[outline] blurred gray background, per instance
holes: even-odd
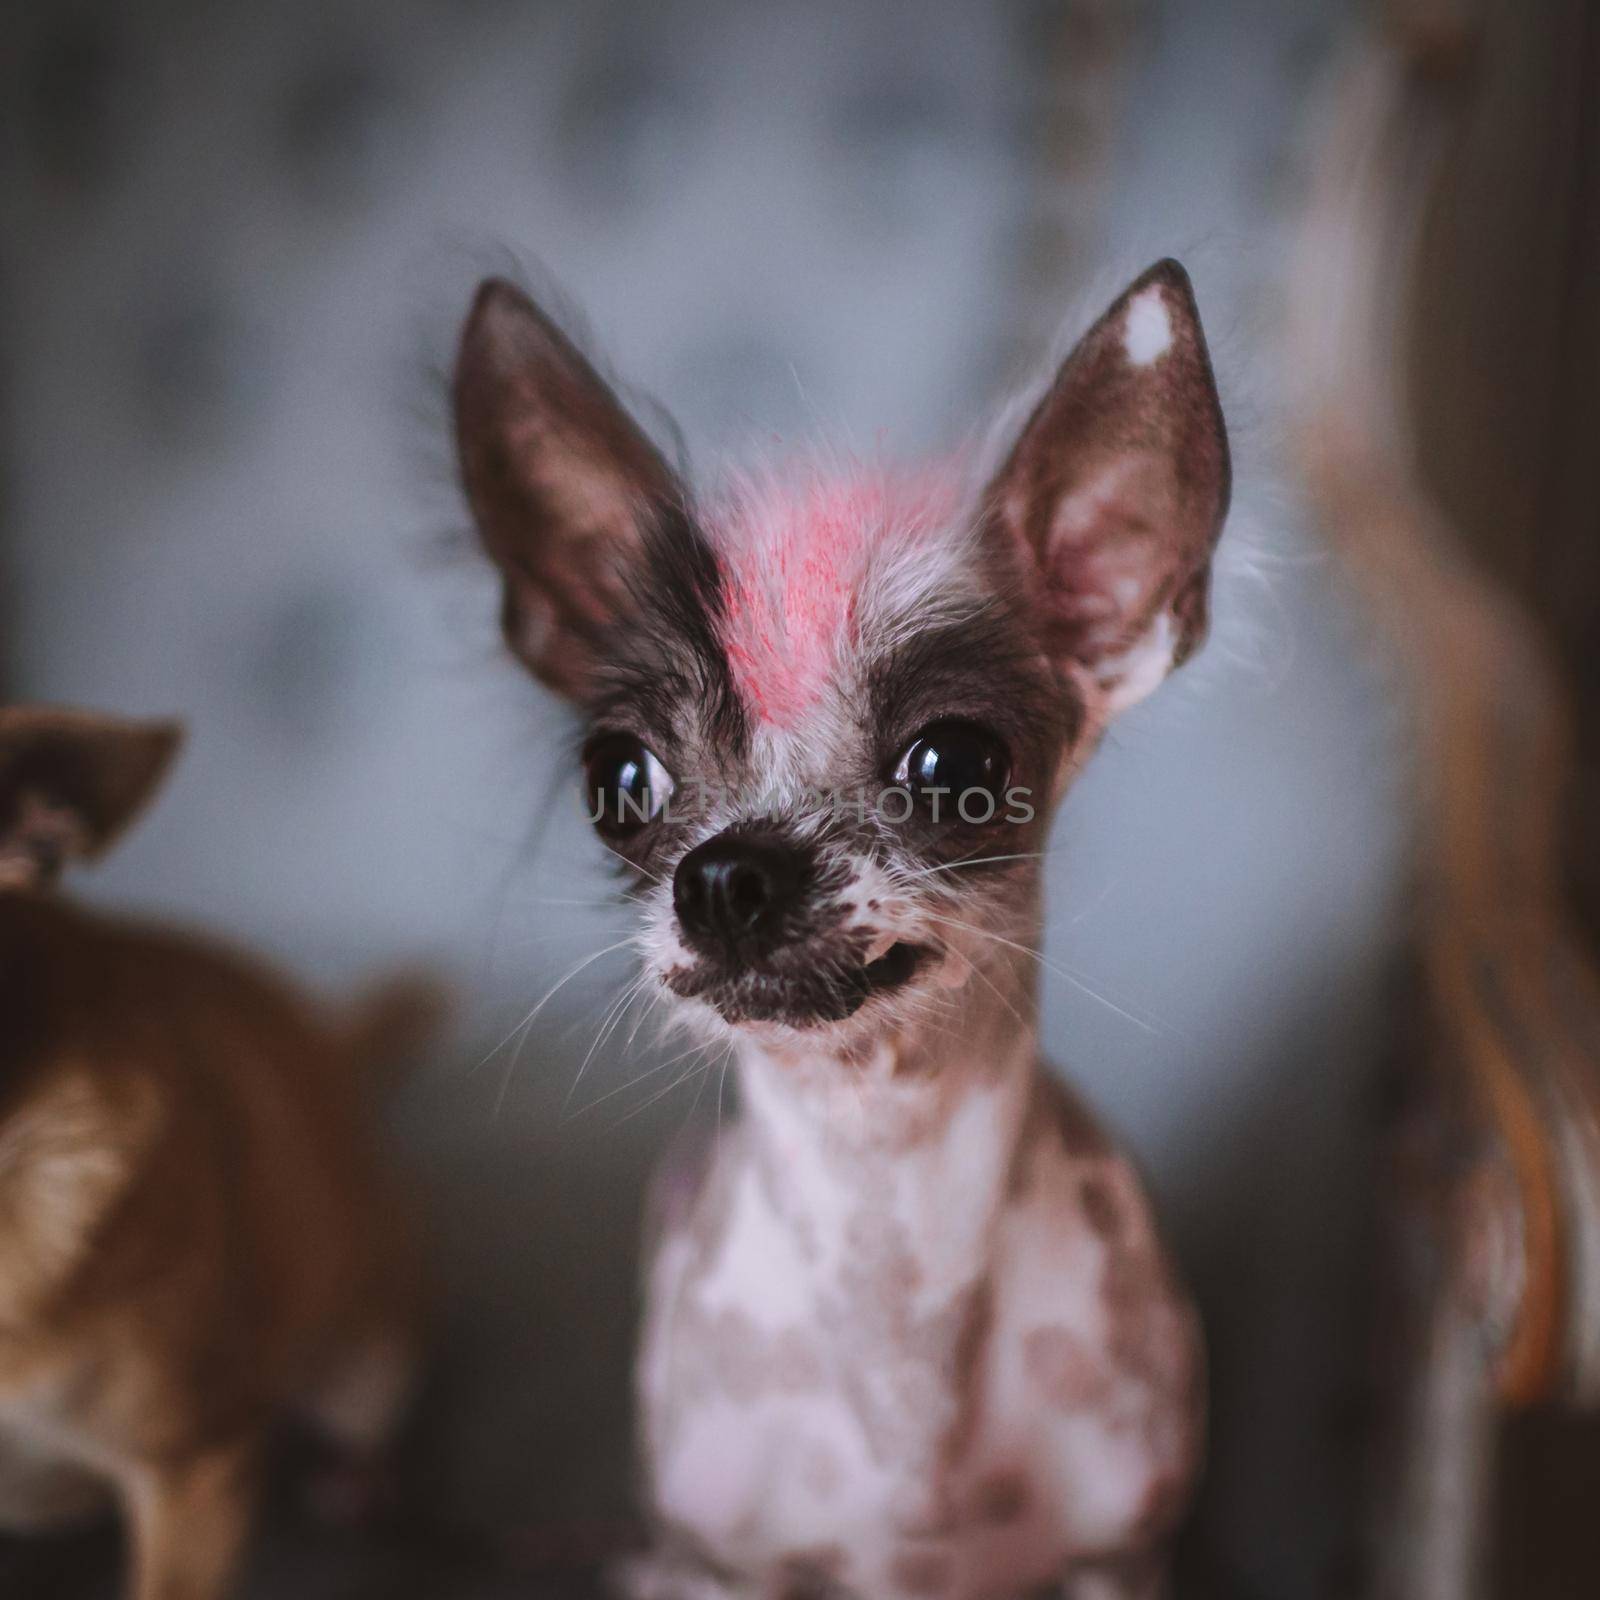
[[[453,975],[463,996],[452,1041],[396,1110],[395,1139],[431,1213],[443,1331],[408,1486],[419,1524],[517,1560],[559,1530],[625,1517],[634,1225],[643,1169],[684,1118],[713,1111],[718,1084],[671,1066],[624,1022],[594,1046],[628,968],[622,951],[596,958],[519,1027],[556,981],[626,930],[565,766],[565,724],[499,649],[492,582],[472,554],[451,479],[440,376],[475,277],[515,262],[582,312],[608,365],[671,411],[699,462],[827,438],[914,455],[962,439],[1049,350],[1154,257],[1178,254],[1194,274],[1236,433],[1238,491],[1208,654],[1122,726],[1065,808],[1051,856],[1045,1042],[1146,1165],[1212,1329],[1215,1405],[1212,1469],[1185,1559],[1193,1592],[1292,1597],[1337,1593],[1354,1555],[1353,1425],[1361,1402],[1361,1272],[1371,1095],[1402,838],[1386,690],[1280,466],[1276,325],[1308,94],[1344,21],[1338,0],[766,3],[295,0],[274,6],[163,0],[137,8],[41,3],[4,21],[0,169],[0,685],[8,696],[186,716],[192,737],[169,794],[85,892],[105,901],[209,925],[269,952],[331,998],[394,962],[424,960]],[[403,1562],[372,1593],[530,1593]],[[260,1593],[363,1593],[349,1565],[285,1575],[268,1550]]]

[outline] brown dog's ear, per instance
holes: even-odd
[[[40,707],[0,707],[0,888],[33,888],[52,881],[66,861],[92,858],[105,850],[150,800],[182,741],[182,726],[174,721],[131,721],[90,712]]]
[[[1048,654],[1094,693],[1102,721],[1141,699],[1198,646],[1206,632],[1210,563],[1230,499],[1230,465],[1223,418],[1189,280],[1182,267],[1170,259],[1153,266],[1131,285],[1072,351],[985,494],[986,523],[1025,572],[1024,589],[1039,594],[1038,621]]]
[[[522,292],[503,280],[488,280],[479,289],[463,331],[453,381],[458,454],[465,490],[485,547],[501,569],[505,584],[503,627],[514,652],[551,688],[581,698],[604,633],[632,608],[627,577],[654,522],[684,505],[684,491],[675,473],[571,341]]]

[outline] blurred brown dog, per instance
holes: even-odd
[[[416,1283],[372,1149],[370,1078],[385,1056],[416,1043],[436,999],[419,985],[395,984],[339,1029],[268,972],[203,940],[122,921],[71,904],[51,891],[62,866],[100,854],[150,799],[181,741],[177,724],[128,722],[88,713],[16,707],[0,711],[0,1528],[46,1528],[115,1501],[128,1531],[135,1600],[209,1600],[225,1592],[249,1528],[263,1443],[273,1417],[296,1405],[352,1449],[376,1449],[405,1397],[413,1364]]]

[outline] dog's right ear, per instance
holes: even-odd
[[[484,545],[501,570],[505,585],[503,624],[509,645],[547,686],[581,700],[592,677],[603,636],[633,609],[628,577],[654,524],[684,508],[685,492],[676,474],[578,349],[525,294],[501,279],[481,284],[463,330],[455,369],[453,395],[458,454],[465,491]]]
[[[988,528],[1021,574],[1046,652],[1077,683],[1096,722],[1104,722],[1145,696],[1198,647],[1206,634],[1212,557],[1228,507],[1231,477],[1226,430],[1192,288],[1180,264],[1165,259],[1136,279],[1069,354],[987,491]]]
[[[182,726],[174,721],[132,721],[91,712],[55,708],[0,706],[0,889],[40,887],[52,881],[67,861],[93,858],[104,851],[152,798],[182,741]]]

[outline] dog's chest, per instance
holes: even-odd
[[[982,1593],[999,1572],[1014,1571],[1019,1584],[1054,1574],[1074,1553],[1118,1547],[1141,1520],[1159,1520],[1186,1481],[1196,1441],[1193,1320],[1167,1278],[1142,1200],[1125,1165],[1104,1153],[1074,1157],[1056,1137],[1035,1138],[996,1191],[987,1185],[974,1139],[976,1170],[930,1174],[892,1165],[853,1185],[788,1183],[745,1136],[727,1139],[696,1199],[663,1236],[652,1269],[640,1382],[653,1491],[662,1518],[720,1564],[742,1571],[807,1571],[871,1594]]]

